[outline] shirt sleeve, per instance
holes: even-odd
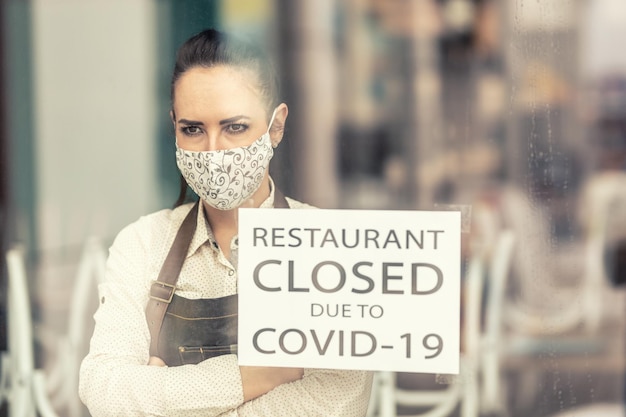
[[[346,417],[362,417],[366,414],[369,402],[373,376],[372,372],[312,369],[308,369],[301,380],[279,386],[263,396],[243,404],[237,410],[237,417],[262,417],[267,416],[278,417],[299,415],[303,416]]]
[[[134,224],[121,231],[110,250],[105,281],[99,288],[99,307],[95,315],[95,329],[91,340],[89,353],[82,363],[80,373],[79,394],[93,417],[104,416],[214,416],[235,409],[243,403],[243,390],[236,355],[225,355],[205,361],[197,365],[188,365],[176,367],[164,367],[148,366],[150,336],[145,317],[145,304],[147,300],[148,265],[148,251],[155,248],[145,243],[150,237],[149,225]]]

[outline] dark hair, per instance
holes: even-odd
[[[268,116],[278,103],[279,90],[278,81],[274,67],[259,45],[253,43],[213,29],[209,29],[201,32],[188,39],[178,50],[171,81],[171,98],[173,103],[174,97],[175,85],[179,78],[188,70],[195,67],[203,67],[207,68],[221,65],[232,66],[249,70],[257,76],[258,88],[265,101]]]
[[[176,60],[171,80],[170,93],[173,106],[176,83],[187,70],[196,67],[203,67],[207,68],[222,65],[231,66],[249,70],[256,75],[259,92],[264,100],[268,117],[279,100],[279,86],[277,74],[271,62],[263,52],[260,46],[250,41],[245,41],[214,29],[207,29],[193,36],[180,46],[176,55]],[[180,192],[175,207],[185,203],[187,194],[187,184],[181,174]]]

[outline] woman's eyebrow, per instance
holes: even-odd
[[[200,121],[196,121],[184,119],[180,119],[179,118],[178,123],[188,125],[204,125],[204,123]]]
[[[244,119],[250,120],[250,118],[246,116],[242,115],[238,115],[236,116],[221,120],[219,123],[221,125],[232,123],[239,120]]]

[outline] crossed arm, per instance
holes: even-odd
[[[173,367],[148,365],[162,365],[157,358],[149,358],[149,335],[144,312],[148,288],[143,277],[149,274],[141,257],[134,255],[126,242],[135,239],[133,248],[138,245],[131,229],[122,232],[113,246],[107,267],[107,280],[99,289],[100,306],[95,316],[96,325],[89,352],[81,367],[79,394],[93,416],[204,416],[278,416],[308,415],[357,417],[366,414],[372,374],[358,371],[306,370],[292,368],[239,367],[236,355],[226,355],[206,360],[198,364]]]

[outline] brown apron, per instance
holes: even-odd
[[[237,354],[237,325],[238,313],[237,294],[211,299],[188,299],[175,294],[177,280],[183,265],[196,225],[199,202],[196,202],[183,221],[166,258],[156,281],[151,284],[149,301],[146,307],[146,317],[151,337],[150,356],[160,357],[168,366],[177,366],[187,364],[196,364],[206,359],[226,354]],[[289,208],[287,201],[280,191],[275,189],[274,208]]]

